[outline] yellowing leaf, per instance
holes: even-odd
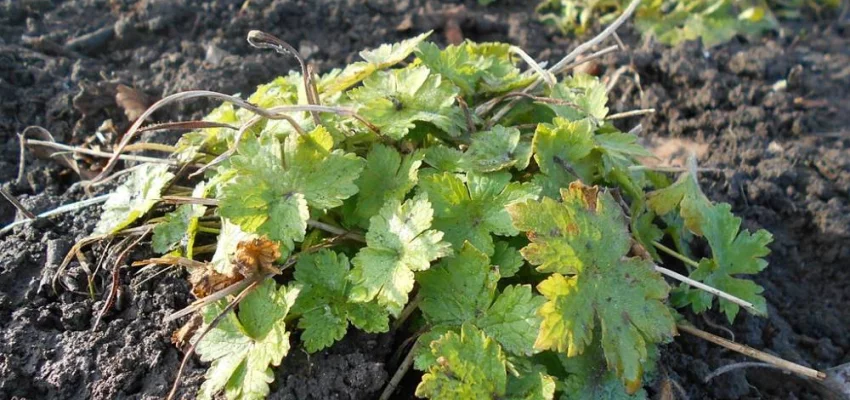
[[[239,306],[238,313],[231,312],[197,344],[197,352],[203,361],[212,363],[205,376],[205,380],[198,394],[199,399],[211,399],[222,390],[228,400],[261,399],[269,394],[269,385],[275,378],[270,366],[278,366],[289,350],[289,335],[286,331],[284,319],[298,294],[298,290],[288,290],[282,285],[279,289],[273,280],[266,280],[243,299]],[[226,305],[226,300],[203,308],[204,323],[208,324],[221,313]]]
[[[334,80],[325,87],[323,94],[333,94],[344,90],[358,83],[375,72],[392,66],[402,61],[410,55],[421,42],[432,33],[430,31],[406,40],[393,44],[384,44],[373,50],[365,50],[360,52],[360,55],[366,62],[356,62],[347,66]]]
[[[528,233],[531,244],[522,250],[523,256],[541,272],[555,272],[537,288],[548,300],[539,311],[543,321],[535,346],[540,349],[549,349],[565,352],[571,357],[582,354],[593,339],[596,321],[599,321],[600,338],[608,366],[627,383],[640,382],[648,344],[669,341],[675,331],[674,319],[662,301],[667,297],[668,286],[659,274],[654,271],[652,263],[638,258],[626,258],[630,241],[622,211],[611,195],[576,183],[562,190],[562,204],[548,198],[509,206],[511,215],[517,228]]]
[[[431,344],[431,350],[437,361],[423,377],[421,382],[416,389],[416,396],[434,399],[489,399],[500,398],[506,393],[507,378],[505,358],[498,344],[493,341],[472,325],[463,325],[460,335],[450,331]]]

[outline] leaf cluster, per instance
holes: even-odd
[[[116,233],[152,213],[154,250],[193,268],[194,291],[204,295],[242,281],[261,282],[201,340],[194,338],[202,361],[211,363],[198,397],[210,398],[221,392],[230,400],[266,397],[277,366],[289,350],[293,331],[308,352],[321,351],[344,337],[350,326],[372,333],[389,331],[391,319],[408,319],[420,332],[414,347],[415,366],[425,374],[415,394],[434,399],[479,399],[628,398],[646,396],[641,387],[652,374],[656,349],[676,335],[673,307],[690,306],[696,313],[711,309],[714,298],[686,287],[672,289],[653,266],[661,261],[654,244],[671,239],[687,255],[688,240],[704,240],[712,250],[689,276],[765,307],[760,287],[740,276],[764,269],[769,233],[743,231],[727,205],[711,203],[702,193],[694,176],[685,174],[676,183],[640,167],[640,158],[651,156],[633,134],[622,132],[609,122],[605,86],[592,76],[572,75],[511,102],[504,94],[527,88],[538,79],[533,70],[524,72],[508,44],[467,42],[443,49],[425,41],[427,34],[360,54],[364,60],[311,79],[316,88],[308,88],[297,72],[261,86],[247,99],[263,108],[309,104],[312,89],[330,113],[288,112],[289,119],[265,118],[238,132],[224,128],[201,129],[183,135],[174,158],[181,160],[223,160],[194,180],[179,180],[164,166],[143,166],[109,197],[98,232]],[[248,123],[255,115],[228,105],[212,111],[207,120],[237,125]],[[212,323],[236,294],[202,309],[205,327]],[[189,197],[189,202],[172,209],[154,206],[162,195]],[[738,306],[721,300],[718,306],[732,321]],[[502,107],[513,107],[499,120],[495,116]]]
[[[755,37],[779,27],[778,18],[799,18],[803,13],[838,9],[840,2],[833,0],[791,1],[768,0],[749,2],[743,2],[731,0],[684,0],[670,1],[652,0],[643,2],[635,14],[635,25],[644,35],[653,37],[664,44],[672,45],[691,40],[700,40],[706,48],[727,42],[737,35]],[[607,24],[617,17],[628,4],[628,0],[544,0],[536,7],[543,21],[558,28],[563,33],[584,34],[594,23]]]

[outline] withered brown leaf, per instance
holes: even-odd
[[[237,272],[246,277],[269,273],[278,274],[281,272],[278,268],[274,266],[274,262],[281,256],[280,247],[276,242],[272,241],[265,237],[261,237],[237,243],[237,249],[233,261]]]
[[[217,272],[211,264],[207,264],[202,268],[193,268],[190,272],[189,281],[192,285],[192,293],[195,297],[200,299],[225,288],[244,279],[244,276],[238,273],[231,276]]]
[[[172,343],[177,347],[181,349],[185,347],[188,343],[190,338],[194,335],[195,331],[200,327],[203,321],[202,315],[196,313],[182,326],[173,332],[171,339]]]

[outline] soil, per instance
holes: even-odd
[[[618,121],[625,130],[641,122],[646,139],[679,138],[705,144],[709,149],[700,160],[702,166],[720,169],[700,176],[710,198],[731,203],[747,229],[766,228],[774,234],[769,268],[755,279],[764,288],[771,316],[759,319],[742,313],[731,328],[736,340],[819,370],[850,361],[850,290],[850,131],[850,34],[847,21],[801,21],[757,42],[735,41],[709,50],[690,42],[672,49],[641,40],[627,24],[621,34],[631,51],[610,55],[600,62],[603,74],[610,76],[621,66],[631,66],[612,93],[612,112],[654,107],[655,115]],[[28,125],[43,125],[62,143],[79,144],[92,139],[107,118],[119,133],[129,124],[115,97],[119,83],[133,88],[152,99],[188,89],[206,89],[232,93],[250,93],[255,86],[298,66],[294,60],[249,48],[244,38],[250,29],[265,30],[293,44],[321,72],[354,61],[357,51],[433,29],[436,42],[456,41],[459,34],[476,41],[496,40],[514,43],[538,59],[556,59],[579,43],[539,24],[528,1],[501,1],[485,8],[472,1],[450,3],[433,0],[251,0],[217,1],[181,0],[5,0],[0,9],[0,183],[36,213],[86,197],[76,175],[55,162],[26,157],[22,179],[17,179],[19,156],[18,134]],[[127,270],[121,273],[120,299],[95,331],[91,329],[111,281],[110,271],[97,272],[95,297],[87,295],[85,267],[73,262],[57,294],[49,281],[71,244],[90,233],[99,213],[96,207],[16,229],[0,239],[0,399],[72,399],[161,398],[168,390],[182,355],[169,341],[177,323],[162,323],[163,317],[191,301],[187,285],[178,272],[151,278]],[[395,369],[392,349],[401,339],[353,332],[330,349],[310,356],[296,347],[277,371],[271,399],[374,399]],[[703,379],[716,368],[746,359],[685,335],[664,349],[660,371],[683,387],[691,399],[821,398],[814,385],[770,369],[738,369],[704,384]],[[194,101],[155,115],[158,121],[198,116],[210,108],[209,102]],[[185,375],[180,396],[192,399],[206,366],[194,360]],[[724,337],[730,334],[711,326],[726,323],[721,315],[711,312],[706,320],[685,314],[695,324]],[[15,220],[15,209],[0,201],[0,226]],[[97,246],[86,255],[94,260],[107,249]],[[143,245],[129,260],[147,256]],[[650,392],[662,392],[663,380],[659,379]]]

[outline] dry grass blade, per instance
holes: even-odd
[[[24,142],[29,146],[49,148],[60,150],[70,153],[81,154],[104,158],[108,158],[117,160],[119,159],[150,163],[155,163],[173,165],[180,165],[177,161],[160,158],[120,154],[116,156],[115,154],[86,148],[70,146],[58,143],[46,141],[28,139]],[[63,155],[62,153],[54,152],[50,156]]]
[[[164,318],[163,322],[168,322],[190,314],[199,310],[205,306],[221,299],[229,295],[240,291],[250,285],[254,281],[251,279],[245,279],[229,286],[204,298],[197,300],[188,306],[176,312],[171,314]],[[270,277],[271,275],[266,276]]]
[[[166,105],[174,102],[197,98],[210,98],[228,102],[256,113],[263,113],[264,110],[238,97],[217,92],[200,90],[177,93],[166,97],[158,101],[149,107],[133,124],[124,135],[103,170],[97,176],[92,179],[96,182],[103,179],[114,169],[116,164],[125,148],[138,132],[145,120],[155,112]]]
[[[65,213],[79,210],[86,207],[104,202],[108,199],[109,195],[104,195],[85,200],[78,202],[65,205],[56,208],[36,215],[35,218],[48,218]],[[4,234],[10,231],[14,228],[32,221],[32,219],[16,221],[0,229],[0,235]]]
[[[387,385],[378,400],[389,400],[392,396],[401,381],[413,364],[415,352],[415,344],[408,353],[395,373]]]
[[[238,130],[238,128],[229,124],[210,121],[179,121],[175,122],[171,122],[152,124],[139,129],[138,133],[166,130],[190,130],[214,128],[223,128],[227,129]]]
[[[769,363],[759,362],[740,362],[731,364],[718,368],[712,372],[704,378],[703,382],[708,383],[713,379],[721,375],[738,369],[751,368],[765,368],[776,369],[787,373],[787,370],[783,368]]]
[[[28,219],[32,220],[36,218],[36,216],[22,204],[17,200],[17,198],[3,188],[0,188],[0,194]]]
[[[38,126],[29,126],[19,135],[20,147],[19,169],[17,179],[17,184],[22,184],[24,179],[25,159],[26,150],[28,141],[33,137],[40,141],[58,144],[50,132],[43,128]],[[38,158],[56,160],[62,165],[70,169],[76,173],[83,179],[89,179],[94,174],[89,171],[80,169],[75,159],[66,154],[56,154],[59,152],[51,151],[49,147],[30,149]]]
[[[622,14],[600,33],[588,41],[581,44],[550,68],[548,72],[552,74],[557,74],[566,70],[574,60],[584,53],[590,50],[615,33],[615,32],[635,11],[640,4],[642,0],[632,0]],[[512,107],[512,104],[508,104],[497,112],[492,118],[490,124],[492,125],[506,115]],[[542,81],[542,78],[539,78],[522,91],[528,93],[535,89]],[[589,61],[589,58],[582,60],[582,63]],[[620,46],[613,46],[615,50]]]
[[[777,367],[803,376],[821,381],[826,378],[826,374],[822,372],[788,361],[772,355],[732,341],[723,338],[701,330],[689,325],[682,324],[678,324],[677,328],[682,331],[744,355],[763,361]]]
[[[124,248],[119,254],[113,262],[112,274],[112,283],[110,291],[104,305],[98,314],[92,328],[92,331],[96,331],[103,317],[114,304],[117,297],[120,286],[120,265],[129,254],[130,251],[137,246],[153,229],[149,227],[146,231],[139,235],[139,237]],[[131,239],[128,236],[125,241]]]
[[[734,303],[746,309],[755,315],[764,315],[753,304],[730,294],[687,277],[676,272],[656,265],[653,268],[658,272],[691,286],[702,290]]]

